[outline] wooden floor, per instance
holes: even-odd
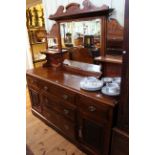
[[[87,155],[81,152],[81,151],[68,141],[61,136],[56,132],[41,121],[33,115],[32,114],[30,108],[30,100],[28,92],[28,89],[26,93],[27,103],[26,108],[27,112],[26,121],[27,125],[26,132],[26,142],[29,147],[34,154],[35,155]]]

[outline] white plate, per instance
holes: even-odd
[[[101,79],[103,82],[107,83],[108,82],[112,82],[113,80],[113,78],[109,77],[105,77]]]
[[[110,92],[107,91],[106,86],[102,88],[101,92],[106,95],[111,96],[116,96],[120,95],[120,91],[118,89],[118,91],[114,93]]]
[[[91,88],[81,87],[81,89],[89,91],[96,91],[101,90],[102,87],[98,88]]]
[[[92,91],[96,91],[101,89],[103,85],[103,82],[99,81],[101,82],[96,82],[95,86],[94,84],[94,80],[93,82],[88,81],[90,82],[82,81],[80,83],[80,88],[85,90]]]

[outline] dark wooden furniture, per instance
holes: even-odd
[[[120,25],[116,19],[112,18],[110,18],[107,22],[107,47],[106,54],[115,55],[122,55],[123,49],[123,45],[124,37],[123,39],[124,28]]]
[[[114,110],[117,104],[117,99],[115,98],[102,95],[100,92],[88,92],[80,89],[80,82],[85,76],[74,74],[70,72],[64,71],[64,69],[57,70],[50,68],[38,68],[31,70],[27,71],[27,82],[29,90],[32,106],[32,111],[35,115],[39,117],[45,122],[52,127],[61,134],[75,144],[84,151],[89,154],[95,155],[108,155],[109,153],[110,139],[112,126],[113,124]]]
[[[101,38],[101,48],[100,50],[101,56],[95,59],[96,62],[102,63],[103,69],[103,75],[108,76],[122,76],[127,78],[126,69],[121,70],[124,63],[124,57],[116,56],[111,56],[105,55],[106,45],[107,21],[108,14],[114,9],[109,9],[108,6],[96,7],[88,0],[84,0],[83,5],[85,6],[82,10],[79,8],[79,4],[74,3],[70,4],[66,7],[66,12],[63,12],[65,7],[60,6],[55,14],[50,16],[49,19],[56,21],[58,38],[58,49],[56,53],[47,51],[43,53],[47,54],[46,63],[43,67],[27,71],[27,82],[32,105],[32,112],[46,123],[89,155],[121,155],[125,155],[127,151],[122,151],[120,147],[127,148],[127,134],[121,129],[125,127],[123,121],[124,113],[122,113],[124,106],[123,99],[125,99],[123,95],[126,90],[126,86],[125,79],[123,79],[121,94],[121,102],[120,102],[120,97],[111,97],[104,95],[99,91],[94,92],[90,92],[80,89],[80,81],[87,76],[90,76],[90,72],[80,69],[66,67],[63,63],[64,57],[64,53],[61,45],[60,24],[63,21],[78,20],[99,17],[101,20],[102,33]],[[99,78],[101,74],[91,72],[91,76],[95,76]],[[83,68],[90,67],[92,71],[95,66],[88,66],[83,64]],[[52,62],[57,62],[55,67]],[[121,118],[123,122],[120,122]]]
[[[124,37],[124,48],[122,66],[122,75],[121,92],[120,101],[118,105],[118,114],[116,124],[114,128],[113,127],[112,137],[111,154],[109,155],[128,155],[129,153],[129,0],[126,0],[125,3],[125,18]]]

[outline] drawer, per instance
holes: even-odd
[[[62,116],[60,114],[60,123],[59,121],[60,125],[59,123],[60,126],[59,126],[63,133],[68,137],[75,139],[75,124],[72,122],[66,119]]]
[[[49,109],[45,107],[43,110],[43,115],[47,120],[53,124],[58,128],[59,128],[60,118],[59,119],[59,114],[58,114],[54,111],[53,110],[49,110]]]
[[[54,125],[64,134],[68,137],[73,138],[75,138],[75,124],[68,120],[64,117],[56,112],[45,108],[43,113],[44,117],[48,120]]]
[[[85,115],[89,117],[95,121],[102,122],[107,122],[110,118],[110,110],[108,106],[104,105],[100,105],[98,102],[99,101],[93,100],[85,97],[81,97],[80,95],[78,102],[77,103],[79,111]]]
[[[61,114],[67,118],[73,121],[75,121],[76,112],[76,108],[77,107],[73,106],[60,102],[59,109],[60,114]]]
[[[39,87],[39,80],[33,77],[27,76],[26,79],[27,77],[27,82],[28,86],[35,88],[33,89],[38,89]]]
[[[45,81],[43,81],[39,84],[41,84],[41,89],[45,92],[49,94],[51,94],[57,96],[57,97],[65,102],[68,102],[74,104],[75,100],[75,94],[72,92],[68,91],[68,90],[53,84],[49,83]]]
[[[45,108],[49,110],[53,110],[60,111],[59,108],[60,110],[59,106],[59,102],[58,98],[54,96],[50,96],[50,98],[48,95],[42,94],[42,100],[43,110]]]

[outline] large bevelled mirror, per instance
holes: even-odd
[[[100,56],[101,37],[101,20],[99,19],[93,19],[89,20],[79,21],[63,22],[60,24],[61,38],[62,47],[63,49],[67,49],[69,52],[68,59],[77,61],[89,63],[93,63],[94,59],[94,57]]]

